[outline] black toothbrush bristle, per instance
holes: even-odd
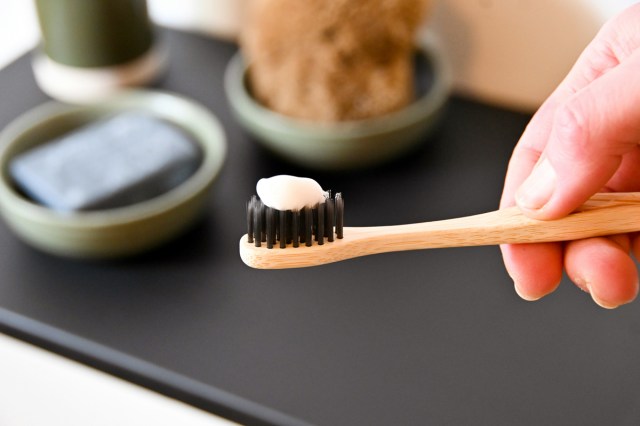
[[[253,195],[247,204],[247,230],[248,236],[247,241],[257,247],[261,247],[262,243],[266,243],[267,248],[271,249],[277,246],[282,249],[289,247],[311,246],[315,244],[322,245],[326,242],[333,242],[337,239],[343,238],[344,208],[344,203],[341,193],[336,193],[334,197],[329,192],[324,202],[312,207],[305,207],[300,210],[292,211],[282,211],[266,206],[257,196]]]
[[[292,214],[292,224],[291,228],[292,232],[292,246],[295,248],[299,247],[300,235],[300,212],[298,211],[293,211]]]
[[[272,249],[276,240],[276,217],[275,219],[276,210],[270,207],[266,207],[266,238],[267,248]]]
[[[254,243],[254,211],[255,213],[254,205],[256,196],[253,196],[247,204],[246,209],[247,209],[246,213],[247,219],[247,225],[248,233],[247,231],[248,238],[248,242],[252,244]]]
[[[264,206],[261,201],[257,200],[253,205],[253,218],[254,224],[253,228],[254,232],[254,242],[256,247],[261,247],[262,237],[263,233],[262,232],[262,227],[263,221],[262,216],[264,212]]]
[[[313,212],[311,208],[305,206],[304,210],[305,216],[304,226],[305,234],[304,232],[305,238],[305,245],[309,247],[313,245]]]
[[[334,224],[335,218],[334,201],[329,195],[325,202],[325,208],[326,212],[325,217],[325,235],[328,242],[334,242]]]
[[[334,200],[335,202],[335,211],[336,224],[335,226],[336,236],[339,240],[343,238],[344,216],[344,200],[341,193],[337,193]]]
[[[283,213],[282,211],[278,213],[278,216],[280,216],[280,248],[285,248],[287,245],[287,240],[288,236],[287,235],[288,231],[287,226],[287,213],[289,212],[284,211]]]
[[[321,203],[316,206],[317,215],[317,219],[316,221],[317,225],[316,238],[318,245],[324,245],[325,231],[324,229],[325,223],[324,211],[326,203]]]

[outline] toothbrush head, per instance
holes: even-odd
[[[343,238],[344,210],[344,201],[340,192],[333,196],[328,192],[323,202],[311,207],[304,207],[299,210],[280,210],[267,206],[255,195],[247,202],[247,244],[252,244],[256,247],[264,247],[271,249],[278,247],[282,249],[290,247],[296,248],[301,246],[310,247]]]

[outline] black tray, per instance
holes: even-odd
[[[441,128],[418,149],[394,163],[368,171],[334,174],[314,173],[283,163],[264,151],[237,126],[229,112],[222,85],[223,70],[235,46],[175,31],[164,31],[171,50],[171,67],[158,87],[186,95],[208,106],[224,123],[229,141],[229,159],[210,199],[207,217],[179,240],[147,255],[121,262],[77,262],[48,256],[23,244],[0,222],[0,330],[139,384],[245,424],[387,425],[443,425],[640,424],[640,319],[637,304],[609,312],[595,306],[587,295],[565,281],[554,295],[532,304],[517,298],[496,247],[452,249],[378,255],[306,270],[256,271],[242,265],[236,248],[244,227],[244,208],[258,178],[283,173],[311,176],[327,187],[345,193],[347,226],[381,225],[440,219],[488,211],[496,208],[509,155],[529,117],[454,97]],[[47,99],[34,84],[28,54],[0,72],[0,127]]]

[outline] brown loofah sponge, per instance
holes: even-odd
[[[246,25],[241,40],[243,51],[250,65],[250,79],[254,96],[269,108],[286,115],[316,121],[333,121],[361,119],[384,114],[399,109],[411,101],[414,93],[412,60],[415,47],[415,33],[423,20],[429,0],[253,0],[249,8]]]

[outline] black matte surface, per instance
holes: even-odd
[[[309,423],[321,425],[569,425],[640,425],[640,318],[637,303],[612,311],[603,310],[567,281],[553,295],[534,304],[521,301],[515,294],[496,247],[439,250],[382,255],[304,270],[256,271],[243,266],[237,253],[237,242],[244,229],[244,206],[258,178],[280,173],[311,175],[324,186],[345,193],[347,226],[380,225],[447,218],[495,209],[510,151],[529,117],[460,99],[453,99],[442,127],[423,147],[399,161],[375,170],[329,175],[301,170],[270,157],[241,131],[230,116],[222,87],[222,73],[234,47],[197,36],[168,32],[173,64],[160,87],[187,95],[208,106],[224,123],[229,141],[229,158],[210,200],[207,217],[188,234],[164,248],[133,260],[105,263],[80,263],[44,255],[22,244],[0,223],[0,329],[191,403],[246,422],[297,423],[293,420],[229,398],[227,392]],[[47,98],[35,87],[27,57],[0,71],[0,126]]]

